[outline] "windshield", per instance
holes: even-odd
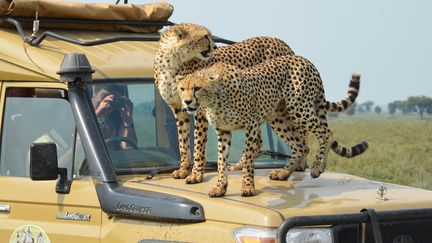
[[[172,168],[178,166],[180,162],[176,123],[171,110],[160,96],[153,82],[137,81],[129,82],[98,82],[90,85],[88,90],[108,152],[117,172],[128,173],[135,173],[157,169]],[[286,164],[286,159],[281,154],[290,155],[290,149],[276,137],[268,125],[263,125],[262,129],[263,139],[263,145],[262,150],[267,152],[259,156],[256,161],[256,166],[282,166]],[[236,163],[241,157],[244,145],[244,132],[240,130],[233,133],[232,147],[229,162]],[[207,159],[209,166],[217,161],[217,141],[216,134],[213,128],[209,127],[208,140],[206,150]],[[191,146],[193,151],[193,133],[191,133]]]

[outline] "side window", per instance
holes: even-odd
[[[5,103],[5,111],[3,121],[3,127],[1,144],[0,163],[0,175],[7,176],[28,177],[30,156],[29,150],[31,143],[44,142],[54,142],[57,147],[57,152],[59,167],[67,168],[70,178],[72,173],[72,163],[75,134],[75,126],[73,117],[69,103],[65,98],[65,91],[57,89],[12,88],[8,88]]]

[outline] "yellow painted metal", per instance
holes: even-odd
[[[81,180],[75,180],[72,185],[71,193],[63,195],[55,192],[56,181],[31,181],[30,178],[4,177],[0,177],[1,184],[0,191],[2,198],[7,198],[7,200],[0,201],[0,205],[10,205],[10,213],[0,213],[0,242],[7,242],[10,238],[16,229],[24,225],[36,225],[49,233],[48,235],[51,242],[73,242],[88,243],[99,242],[99,237],[101,221],[101,212],[98,200],[92,180],[79,181]],[[67,213],[74,213],[87,214],[91,216],[90,221],[67,220],[56,219],[57,216],[66,214]]]
[[[132,78],[153,77],[153,58],[155,50],[157,46],[157,42],[119,42],[87,47],[77,45],[54,39],[48,37],[40,46],[32,46],[24,42],[14,29],[10,29],[0,28],[0,80],[37,81],[53,81],[58,82],[59,77],[56,73],[59,69],[65,53],[85,53],[90,62],[96,71],[93,75],[93,79],[110,78]],[[83,41],[91,41],[115,37],[127,34],[112,32],[70,31],[55,31],[60,34]],[[128,33],[127,36],[146,36],[143,34],[132,34]]]
[[[253,197],[240,197],[241,181],[241,172],[229,172],[229,184],[227,194],[222,198],[209,198],[207,192],[217,184],[216,172],[207,173],[204,183],[188,185],[181,181],[172,179],[169,174],[158,175],[150,181],[140,178],[124,177],[125,185],[129,187],[142,188],[182,196],[200,202],[204,207],[207,220],[270,227],[278,227],[283,219],[295,216],[317,215],[345,213],[356,213],[365,208],[373,208],[377,211],[397,210],[415,208],[428,208],[432,203],[432,192],[428,190],[368,180],[350,175],[325,171],[318,179],[312,179],[309,172],[295,172],[289,181],[275,181],[268,178],[270,170],[256,170],[255,180],[257,195]],[[375,189],[382,185],[387,187],[386,200],[380,200]]]

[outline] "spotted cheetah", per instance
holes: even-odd
[[[204,114],[199,110],[195,116],[195,123],[194,140],[195,144],[194,157],[194,164],[191,175],[188,176],[188,169],[190,165],[189,130],[190,116],[183,107],[177,92],[176,81],[175,76],[179,74],[189,74],[220,61],[234,65],[241,69],[250,67],[278,56],[295,54],[285,42],[276,38],[264,37],[256,37],[232,45],[224,46],[217,48],[211,37],[211,32],[206,28],[202,26],[194,24],[179,24],[171,27],[162,33],[154,60],[154,71],[155,83],[162,97],[170,107],[174,114],[178,131],[180,155],[180,168],[172,173],[173,178],[186,178],[186,183],[198,183],[202,181],[206,161],[205,152],[205,145],[207,138],[207,133],[208,123]]]
[[[292,156],[283,170],[271,172],[273,179],[288,178],[292,173],[296,164],[300,163],[304,152],[300,138],[296,137],[311,132],[317,137],[320,147],[311,169],[311,175],[315,178],[325,171],[327,155],[333,141],[331,132],[326,121],[326,110],[334,108],[339,104],[325,101],[323,85],[319,73],[313,64],[301,56],[285,55],[243,70],[233,65],[220,62],[214,64],[207,68],[185,76],[177,76],[178,91],[184,105],[189,112],[193,112],[200,108],[210,123],[216,130],[218,138],[218,179],[217,186],[209,192],[209,196],[214,197],[224,196],[228,184],[226,170],[231,142],[231,130],[245,129],[246,133],[245,146],[245,159],[242,165],[242,172],[243,176],[241,194],[243,196],[251,196],[255,195],[253,162],[260,149],[262,143],[260,127],[263,123],[273,119],[276,110],[281,108],[280,104],[284,102],[285,110],[291,125],[285,128],[285,136],[281,138],[289,145],[292,151]],[[357,94],[359,90],[355,88],[361,77],[357,74],[353,74],[349,94]],[[356,147],[358,153],[363,152],[368,147],[366,142]],[[339,105],[348,106],[346,99]]]

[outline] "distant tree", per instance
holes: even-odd
[[[359,105],[357,109],[358,112],[360,113],[364,113],[365,111],[365,109],[363,105]]]
[[[376,106],[374,109],[374,112],[378,114],[380,114],[382,112],[382,108],[381,110],[380,106]]]
[[[395,105],[397,110],[399,110],[405,115],[411,114],[411,113],[416,111],[415,107],[410,104],[406,101],[395,101],[393,102]]]
[[[424,113],[427,113],[428,110],[431,109],[432,105],[432,98],[431,98],[424,96],[412,96],[407,99],[407,105],[410,106],[414,107],[419,114],[420,115],[420,119],[424,119],[423,118]]]
[[[389,103],[388,104],[388,109],[390,114],[393,115],[396,113],[397,107],[395,103],[396,102],[391,102]]]
[[[354,104],[353,102],[351,106],[346,112],[346,114],[351,116],[355,115],[356,111],[357,104],[355,101]]]
[[[432,105],[430,106],[426,109],[426,113],[430,116],[432,116]]]
[[[363,109],[367,112],[370,112],[372,107],[374,104],[374,102],[372,101],[367,101],[361,104],[361,106],[365,108]]]

